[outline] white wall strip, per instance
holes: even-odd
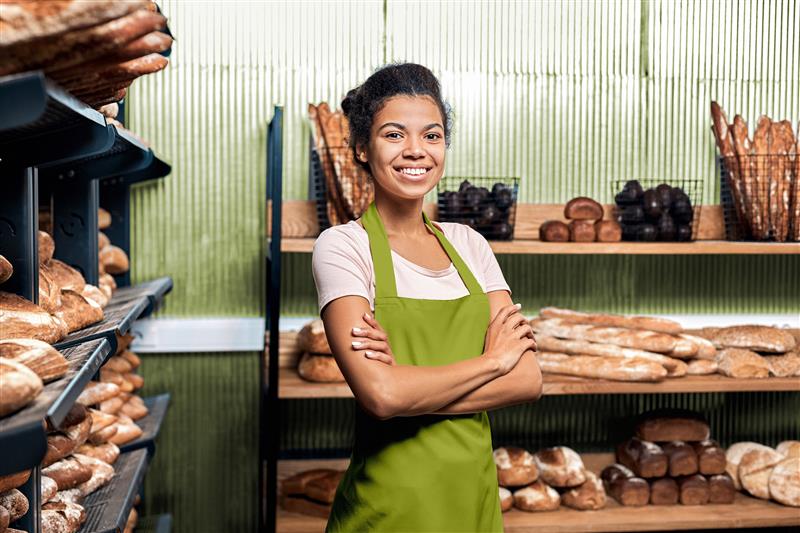
[[[136,321],[132,328],[135,338],[131,348],[138,353],[172,353],[264,351],[265,322],[263,318],[194,318],[192,319],[147,319]]]

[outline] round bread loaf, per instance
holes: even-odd
[[[128,271],[130,267],[128,255],[120,248],[113,245],[108,245],[99,252],[99,260],[104,267],[107,273],[116,275],[118,274],[122,274]]]
[[[596,232],[594,222],[590,220],[572,220],[569,225],[570,235],[570,240],[574,242],[594,242],[596,239]]]
[[[1,284],[8,280],[12,276],[13,272],[13,267],[9,261],[2,255],[0,255],[0,284]]]
[[[538,477],[538,472],[533,455],[526,450],[516,447],[502,447],[495,450],[493,453],[494,460],[497,468],[498,480],[499,485],[506,487],[517,487],[526,486],[534,482]]]
[[[561,495],[561,499],[566,506],[580,510],[597,510],[605,507],[606,503],[606,493],[602,482],[598,476],[591,471],[585,470],[586,481],[578,486],[568,490]]]
[[[800,457],[791,457],[780,462],[773,468],[769,478],[768,486],[770,495],[773,499],[785,505],[796,507],[800,507]]]
[[[98,229],[102,230],[106,229],[111,226],[112,221],[111,214],[106,210],[102,208],[98,208]]]
[[[597,242],[619,242],[622,238],[622,229],[619,223],[614,220],[599,220],[595,222],[596,238]]]
[[[0,358],[0,393],[0,418],[12,413],[31,403],[41,391],[43,387],[43,382],[33,371],[16,361]]]
[[[552,486],[557,487],[572,487],[580,485],[586,481],[586,477],[583,462],[579,455],[572,449],[562,446],[546,448],[536,453],[535,458],[535,462],[539,472],[540,479]]]
[[[564,217],[570,220],[588,220],[595,221],[603,218],[603,206],[596,201],[587,197],[576,197],[567,203],[564,210]]]
[[[539,236],[541,241],[546,242],[568,242],[570,238],[569,226],[562,221],[552,220],[547,220],[539,227]]]
[[[304,353],[301,358],[298,365],[298,373],[304,379],[315,382],[343,382],[345,380],[336,362],[335,358],[331,355]]]
[[[322,354],[331,354],[332,352],[325,334],[324,324],[321,319],[315,319],[303,326],[298,335],[297,339],[298,347],[301,351]]]
[[[499,496],[501,507],[501,512],[506,512],[512,508],[514,502],[512,493],[508,489],[503,487],[499,487]]]
[[[741,491],[742,487],[739,475],[739,467],[742,457],[751,450],[756,449],[771,450],[771,448],[758,443],[747,441],[732,444],[726,451],[726,471],[730,476],[734,483],[736,489]]]
[[[557,491],[539,479],[531,485],[518,490],[513,493],[514,505],[520,510],[533,512],[538,511],[549,511],[558,509],[560,502],[560,497]]]
[[[46,263],[52,259],[54,253],[55,245],[53,237],[49,233],[40,230],[38,233],[38,260],[40,265]]]
[[[738,471],[741,484],[743,488],[752,495],[762,499],[770,499],[769,482],[770,476],[774,466],[783,460],[783,456],[771,448],[766,449],[754,449],[749,451],[742,456]]]
[[[794,440],[787,440],[787,441],[780,442],[776,448],[776,451],[787,458],[791,457],[795,457],[800,458],[800,441]]]

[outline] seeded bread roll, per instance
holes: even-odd
[[[569,223],[570,237],[571,242],[594,242],[596,239],[596,232],[593,220],[573,220]]]
[[[678,503],[679,499],[679,490],[678,483],[672,478],[667,477],[650,480],[650,504],[655,505],[674,505]]]
[[[499,497],[501,505],[501,511],[506,512],[510,510],[513,506],[514,500],[511,491],[503,487],[499,487]]]
[[[716,475],[725,473],[726,469],[726,458],[724,449],[714,440],[706,440],[692,443],[691,444],[698,458],[698,469],[701,474],[707,475]]]
[[[662,477],[667,474],[669,461],[667,456],[661,447],[652,442],[645,441],[635,437],[622,443],[617,446],[616,455],[617,461],[630,469],[638,476],[645,478],[653,478]]]
[[[760,355],[750,350],[737,348],[725,348],[718,352],[717,358],[718,370],[721,374],[735,378],[765,378],[769,377],[770,368],[767,360]]]
[[[736,491],[734,484],[731,478],[728,474],[716,474],[708,477],[709,493],[709,503],[714,504],[730,504],[734,502]]]
[[[773,499],[785,505],[796,507],[800,507],[800,458],[796,457],[792,457],[783,460],[772,469],[768,483],[768,487],[770,495]]]
[[[586,480],[583,484],[566,491],[561,495],[562,502],[568,507],[580,510],[595,510],[604,508],[606,504],[606,494],[602,482],[597,475],[590,471],[585,470]]]
[[[721,328],[710,338],[717,348],[740,348],[759,352],[772,353],[784,353],[793,350],[797,344],[796,340],[790,332],[774,327],[751,325]]]
[[[0,391],[0,418],[17,411],[32,402],[41,391],[43,387],[42,381],[35,373],[25,366],[12,360],[0,358]]]
[[[668,476],[675,477],[687,475],[692,475],[698,472],[699,468],[697,455],[693,447],[685,442],[681,441],[672,441],[662,445],[662,449],[666,454],[668,458]]]
[[[521,448],[513,447],[503,447],[496,449],[493,453],[494,460],[497,470],[499,486],[507,487],[517,487],[529,485],[537,479],[539,474],[533,455]]]
[[[528,486],[513,492],[514,506],[523,511],[533,512],[540,511],[549,511],[558,509],[560,502],[560,497],[557,491],[539,479],[532,484]]]
[[[538,469],[540,478],[549,485],[556,487],[572,487],[580,485],[586,481],[586,476],[582,458],[573,450],[563,446],[541,449],[534,456],[536,465]]]
[[[681,477],[677,479],[679,490],[679,500],[682,505],[704,505],[709,502],[710,494],[708,483],[704,476],[698,474]]]
[[[561,221],[553,220],[543,222],[539,229],[539,237],[542,242],[568,242],[570,239],[570,231],[568,225]]]
[[[576,197],[567,203],[564,210],[564,218],[571,220],[585,220],[594,221],[602,219],[603,215],[603,206],[591,198],[585,197]]]
[[[647,505],[650,499],[650,488],[647,482],[643,478],[635,476],[633,472],[625,466],[621,464],[614,464],[605,468],[601,474],[601,478],[608,493],[623,506],[642,506]]]

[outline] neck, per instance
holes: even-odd
[[[402,199],[394,198],[384,194],[380,194],[376,186],[375,195],[375,204],[388,236],[408,237],[415,238],[426,236],[429,232],[422,217],[423,198],[411,199]]]

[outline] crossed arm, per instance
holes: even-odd
[[[533,352],[526,351],[511,371],[504,374],[494,359],[482,356],[468,359],[452,364],[434,367],[421,367],[409,365],[396,365],[365,357],[365,350],[354,348],[350,342],[360,338],[353,335],[352,328],[374,329],[377,324],[371,316],[367,300],[359,296],[346,296],[333,301],[324,308],[322,317],[330,346],[340,368],[360,405],[375,418],[386,419],[399,416],[413,416],[425,414],[467,414],[537,400],[541,394],[541,374]],[[508,291],[493,291],[488,293],[492,319],[503,306],[512,305]]]

